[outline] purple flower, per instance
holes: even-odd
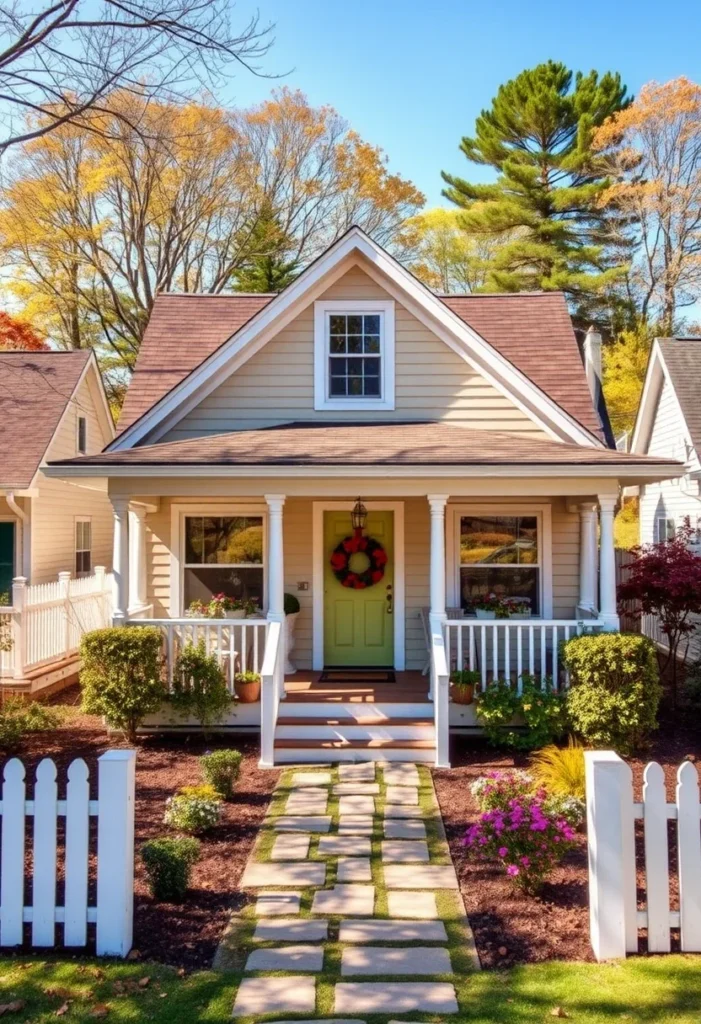
[[[525,868],[528,868],[530,865],[530,861],[529,857],[525,856],[521,856],[520,861],[521,865]]]
[[[498,855],[503,858],[507,855],[508,851],[507,847],[506,847],[501,846],[498,850]]]
[[[512,877],[515,877],[519,875],[519,869],[517,865],[512,864],[507,867],[507,874]]]

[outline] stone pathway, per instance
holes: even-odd
[[[285,1014],[303,1015],[310,1021],[333,1020],[334,1024],[362,1024],[362,1015],[385,1016],[389,1023],[401,1011],[451,1015],[459,1013],[456,986],[478,964],[449,854],[428,768],[407,764],[376,765],[371,762],[313,770],[290,769],[281,775],[266,822],[242,877],[241,886],[255,891],[250,914],[235,917],[218,951],[215,967],[243,972],[233,1006],[233,1018],[279,1015],[282,1024]]]

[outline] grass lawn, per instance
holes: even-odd
[[[674,956],[634,959],[618,964],[605,965],[553,963],[515,968],[504,972],[484,972],[471,976],[466,1000],[455,1024],[533,1024],[550,1020],[554,1007],[561,1007],[570,1020],[587,1024],[615,1021],[697,1024],[701,1018],[701,956]],[[42,1024],[55,1021],[59,1010],[67,1022],[92,1022],[99,1018],[118,1022],[149,1021],[155,1024],[192,1024],[196,1022],[222,1022],[230,1018],[237,978],[229,975],[201,972],[181,977],[174,968],[150,964],[0,957],[0,1007],[18,1000],[24,1005],[6,1013],[6,1020]],[[430,1021],[430,1016],[410,1013],[406,1019]]]

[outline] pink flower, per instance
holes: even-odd
[[[524,856],[520,858],[520,862],[521,864],[524,868],[528,868],[530,865],[530,861],[529,857],[525,856]]]
[[[509,850],[505,847],[500,847],[498,850],[498,855],[503,858],[507,855],[508,851]]]
[[[512,877],[518,876],[520,872],[518,866],[512,864],[507,867],[507,874]]]

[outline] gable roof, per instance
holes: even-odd
[[[637,452],[646,452],[649,444],[654,417],[665,377],[672,387],[695,454],[695,461],[701,460],[701,338],[666,338],[655,340],[652,347],[632,440],[631,449]]]
[[[216,475],[219,466],[229,475],[264,475],[267,468],[280,474],[281,468],[313,470],[326,474],[357,475],[359,470],[387,475],[392,470],[412,475],[440,467],[450,476],[450,466],[462,475],[474,472],[501,475],[510,471],[522,475],[526,466],[562,474],[571,465],[581,475],[660,479],[681,472],[683,467],[672,459],[637,456],[611,449],[521,437],[509,433],[459,427],[440,422],[410,423],[319,424],[309,422],[220,434],[131,448],[52,463],[54,474],[78,475],[169,475],[176,466],[178,475]]]
[[[92,351],[41,352],[3,351],[0,355],[0,377],[2,384],[0,391],[0,487],[23,489],[30,486],[65,411],[92,357]]]
[[[356,261],[406,308],[553,437],[589,445],[601,445],[601,429],[590,398],[585,398],[586,380],[562,295],[486,296],[444,299],[434,294],[358,228],[352,228],[277,296],[160,296],[145,339],[120,428],[122,432],[111,447],[118,449],[157,439],[213,390],[224,376],[234,372],[348,269],[350,260]],[[505,329],[488,306],[496,302],[514,310]],[[510,359],[497,347],[506,335],[523,340]],[[475,303],[482,304],[482,330],[494,338],[494,345],[471,322]],[[170,370],[161,355],[176,337],[175,369]],[[202,347],[197,339],[200,325],[221,313],[224,321],[206,329]],[[184,331],[179,321],[185,310],[189,310]],[[192,358],[184,355],[180,348],[193,348]],[[561,359],[555,372],[550,364]],[[248,312],[249,318],[235,329]],[[254,311],[256,300],[262,304]]]

